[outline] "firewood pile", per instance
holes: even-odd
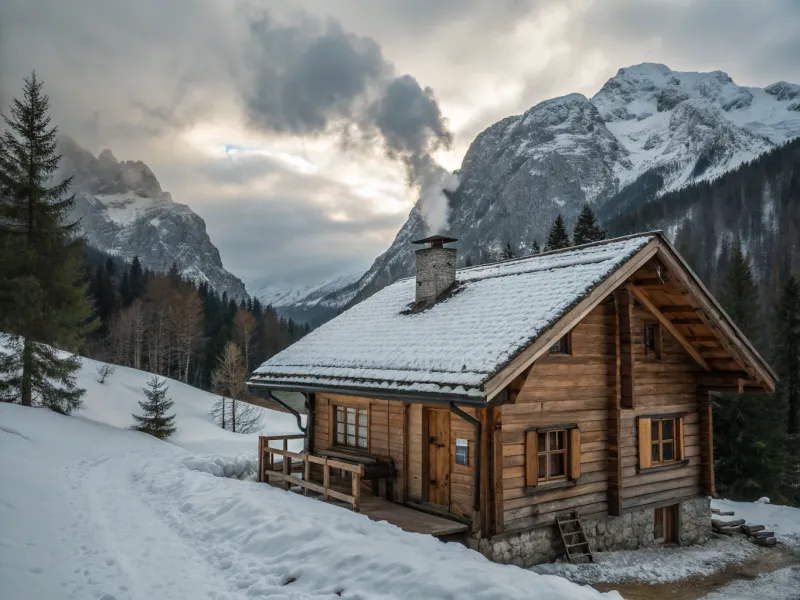
[[[766,530],[765,526],[756,524],[749,524],[743,519],[723,519],[723,517],[732,517],[736,514],[732,511],[721,511],[718,509],[712,509],[712,529],[715,533],[731,536],[735,534],[745,535],[754,543],[759,546],[766,547],[776,546],[777,541],[773,532]]]

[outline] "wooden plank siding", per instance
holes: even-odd
[[[318,452],[336,445],[333,438],[332,405],[364,407],[369,409],[368,453],[390,457],[395,461],[396,475],[393,500],[401,502],[408,500],[426,501],[423,483],[427,438],[424,430],[426,410],[431,409],[443,410],[449,413],[450,433],[449,461],[450,465],[450,491],[449,508],[451,512],[464,517],[471,517],[473,512],[473,501],[475,448],[474,427],[441,405],[436,406],[325,393],[317,393],[315,400],[313,443],[314,451]],[[456,442],[459,438],[469,440],[469,452],[468,465],[457,465],[455,461]],[[478,410],[464,407],[464,412],[478,418]],[[317,470],[312,470],[312,480],[318,476]]]
[[[576,509],[583,516],[608,514],[651,507],[701,494],[704,489],[702,462],[708,453],[702,445],[697,396],[698,379],[702,370],[681,345],[662,326],[659,358],[645,355],[644,324],[658,322],[639,302],[621,292],[609,297],[584,318],[571,332],[572,355],[539,357],[522,382],[512,384],[509,395],[514,402],[502,406],[501,425],[503,531],[510,532],[553,524],[557,513]],[[573,487],[525,489],[525,456],[524,433],[528,428],[576,423],[581,433],[581,476]],[[688,465],[651,473],[639,473],[636,416],[684,413],[684,450]]]
[[[515,403],[502,406],[501,430],[503,475],[502,496],[505,533],[555,523],[555,513],[577,508],[582,515],[606,513],[608,508],[608,429],[609,407],[616,397],[616,319],[613,302],[607,300],[590,312],[571,332],[572,355],[545,355],[536,361],[515,396]],[[574,487],[525,492],[525,457],[524,432],[530,427],[577,423],[581,437],[580,479]]]
[[[645,307],[636,302],[633,311],[632,333],[635,370],[634,388],[635,406],[634,410],[623,410],[621,421],[622,502],[623,510],[657,505],[702,494],[700,422],[696,390],[701,368],[665,328],[661,328],[661,357],[657,358],[645,355],[644,332],[645,324],[658,322]],[[638,472],[638,452],[636,416],[684,413],[684,453],[689,462],[687,466],[663,471],[643,474]]]

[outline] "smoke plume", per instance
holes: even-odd
[[[379,143],[388,157],[404,165],[408,185],[418,196],[418,205],[431,233],[439,231],[447,225],[447,199],[441,190],[454,186],[453,177],[434,160],[433,152],[451,147],[452,135],[431,88],[422,88],[415,78],[407,74],[397,75],[393,66],[383,57],[380,47],[373,39],[357,36],[344,30],[338,22],[332,20],[322,23],[305,15],[291,25],[279,24],[268,15],[263,13],[251,18],[248,60],[251,77],[245,82],[244,95],[248,118],[252,124],[269,131],[304,135],[337,132],[350,141],[356,139],[370,144]]]

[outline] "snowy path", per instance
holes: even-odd
[[[110,600],[242,600],[246,598],[324,599],[443,598],[576,600],[602,597],[598,592],[553,576],[543,576],[514,567],[494,564],[459,544],[444,544],[428,536],[406,533],[385,523],[375,523],[359,514],[259,484],[214,476],[220,471],[214,461],[144,435],[87,420],[9,405],[0,405],[0,597],[4,600],[57,599],[64,598]]]

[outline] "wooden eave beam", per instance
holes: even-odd
[[[631,292],[659,322],[692,357],[701,367],[707,371],[711,371],[711,368],[695,347],[685,339],[684,335],[678,331],[676,327],[655,305],[643,291],[632,284]]]
[[[658,254],[663,263],[675,279],[679,280],[686,289],[691,291],[692,295],[701,306],[698,315],[711,330],[717,333],[718,342],[734,357],[733,361],[746,371],[750,377],[756,380],[769,392],[773,392],[775,385],[775,377],[768,367],[764,366],[759,360],[764,361],[758,353],[735,326],[726,319],[722,311],[714,302],[710,294],[700,281],[687,274],[692,272],[682,259],[667,245],[661,248]]]
[[[621,283],[628,279],[653,257],[658,253],[660,241],[656,236],[626,263],[599,285],[555,324],[515,357],[484,384],[487,402],[491,400],[511,383],[517,376],[547,351],[552,344],[569,331],[592,310],[598,305]]]

